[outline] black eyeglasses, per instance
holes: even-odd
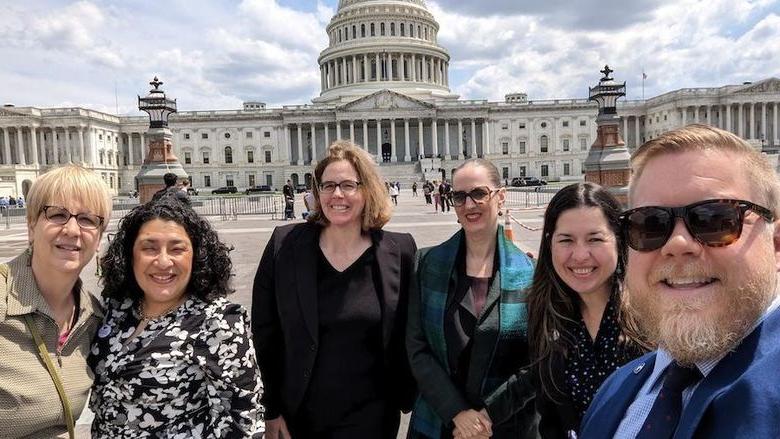
[[[626,211],[620,217],[627,239],[628,244],[632,249],[643,252],[653,251],[663,247],[671,235],[675,226],[676,218],[681,218],[690,234],[703,245],[714,247],[728,246],[738,240],[741,234],[745,214],[749,209],[769,222],[775,220],[772,212],[768,209],[748,201],[727,199],[715,199],[697,202],[683,207],[644,206]]]
[[[488,201],[497,190],[492,190],[486,186],[484,187],[477,187],[468,192],[464,191],[451,191],[452,200],[452,204],[457,207],[459,207],[465,204],[468,196],[476,204],[481,204]]]
[[[320,192],[328,194],[334,193],[337,187],[339,187],[342,193],[347,195],[355,193],[361,184],[361,182],[350,180],[345,180],[338,183],[332,181],[328,181],[320,183],[319,186]]]
[[[95,214],[85,213],[73,214],[63,207],[46,205],[42,210],[45,218],[50,222],[57,225],[64,225],[69,221],[71,217],[75,217],[78,225],[81,229],[92,230],[99,228],[104,223],[104,218]]]

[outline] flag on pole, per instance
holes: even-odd
[[[642,76],[643,80],[646,80],[647,78],[646,72],[645,74],[643,71]]]

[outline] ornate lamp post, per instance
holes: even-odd
[[[149,201],[156,191],[164,188],[163,176],[167,173],[175,173],[180,180],[188,178],[177,158],[172,151],[172,134],[168,126],[168,117],[176,111],[176,100],[167,98],[164,92],[160,87],[163,83],[156,76],[150,83],[153,87],[145,98],[138,96],[138,108],[149,114],[150,124],[146,136],[148,143],[148,153],[136,178],[139,194],[139,200],[143,203]],[[147,148],[146,144],[141,146]]]
[[[619,132],[620,119],[617,113],[616,105],[619,98],[625,96],[625,82],[617,83],[611,76],[612,70],[607,66],[600,72],[604,75],[597,86],[589,88],[589,99],[598,103],[597,136],[589,151],[588,156],[584,164],[586,181],[593,182],[608,188],[621,202],[626,203],[627,199],[627,187],[630,175],[630,155]]]

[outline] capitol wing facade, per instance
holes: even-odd
[[[503,102],[461,99],[449,89],[449,52],[437,43],[439,25],[422,0],[341,0],[337,11],[327,28],[330,44],[318,57],[322,92],[310,104],[268,108],[261,102],[248,102],[238,111],[182,111],[170,117],[174,149],[195,188],[205,192],[221,186],[245,187],[266,184],[279,189],[288,178],[297,184],[307,182],[327,146],[337,139],[351,139],[374,156],[387,180],[405,182],[450,177],[452,170],[469,157],[486,157],[494,162],[508,182],[514,177],[532,176],[551,181],[582,180],[584,160],[596,134],[596,105],[583,99],[531,100],[523,93],[509,93]],[[0,109],[0,195],[24,195],[34,179],[51,167],[66,163],[80,163],[98,173],[116,195],[134,191],[135,178],[145,157],[147,117],[122,117],[82,108],[47,108],[6,106]],[[770,78],[753,83],[671,91],[645,100],[619,102],[620,129],[629,151],[662,133],[692,123],[705,123],[737,133],[758,149],[773,150],[780,147],[780,79]]]

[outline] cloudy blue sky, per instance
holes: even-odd
[[[159,75],[168,94],[178,99],[180,110],[240,108],[242,100],[260,100],[272,106],[307,103],[319,93],[318,53],[328,45],[324,30],[337,7],[337,0],[98,0],[67,1],[49,0],[10,0],[0,4],[0,103],[39,107],[82,106],[120,114],[135,113],[136,95],[145,93],[152,76]],[[646,71],[645,93],[647,97],[685,87],[717,86],[780,76],[780,0],[579,0],[575,1],[479,0],[428,0],[427,4],[440,23],[439,43],[451,52],[451,89],[466,99],[502,100],[505,93],[525,90],[531,99],[586,97],[587,87],[598,81],[600,67],[607,63],[616,70],[616,78],[628,81],[628,99],[641,98],[641,73]]]

